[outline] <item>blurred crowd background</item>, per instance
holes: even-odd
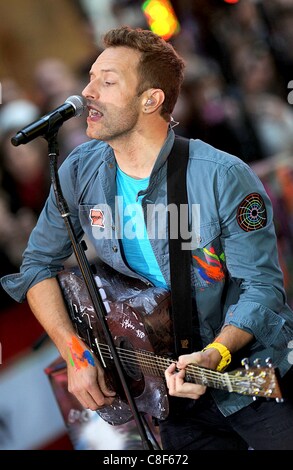
[[[238,156],[254,168],[262,180],[273,202],[280,260],[283,271],[289,303],[293,306],[293,54],[293,0],[172,0],[171,3],[179,23],[176,33],[168,39],[186,61],[186,74],[181,93],[173,115],[174,120],[179,122],[174,132],[188,137],[202,139],[223,150]],[[0,275],[17,272],[27,240],[47,196],[50,183],[49,166],[46,141],[39,137],[29,144],[13,147],[10,140],[16,131],[63,103],[71,95],[79,95],[87,82],[89,69],[101,49],[101,35],[110,28],[124,24],[148,29],[150,25],[142,7],[148,2],[136,0],[12,0],[0,0],[0,93]],[[59,131],[60,164],[72,149],[87,139],[85,132],[85,116],[68,120]],[[0,312],[12,307],[13,302],[1,288],[0,297]]]

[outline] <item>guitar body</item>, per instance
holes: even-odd
[[[166,418],[169,411],[166,385],[163,377],[156,376],[148,366],[147,356],[140,358],[139,350],[164,357],[171,357],[173,352],[172,329],[169,312],[170,306],[170,296],[168,290],[153,287],[149,288],[140,280],[126,277],[104,264],[97,263],[92,266],[96,283],[105,307],[107,324],[113,338],[130,392],[135,401],[138,411],[162,419]],[[116,391],[117,395],[113,404],[97,411],[101,418],[110,424],[115,425],[123,424],[131,420],[133,416],[120,381],[116,366],[111,356],[100,320],[95,312],[79,269],[77,267],[59,272],[58,279],[71,320],[75,327],[78,335],[88,346],[104,366],[107,383]],[[123,351],[120,356],[119,351]]]

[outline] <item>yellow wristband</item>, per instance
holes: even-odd
[[[214,342],[209,344],[201,351],[204,351],[211,348],[217,349],[221,356],[221,360],[218,365],[216,369],[216,370],[221,372],[221,371],[225,370],[227,366],[231,363],[231,354],[229,350],[222,344],[218,342]]]

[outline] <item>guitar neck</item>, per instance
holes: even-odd
[[[236,369],[230,372],[218,372],[192,364],[189,364],[186,369],[185,381],[202,385],[216,389],[220,389],[230,392],[234,392],[244,395],[281,399],[282,395],[275,372],[274,367],[253,367]],[[151,352],[142,350],[129,350],[121,348],[117,348],[119,356],[123,364],[141,370],[144,376],[165,378],[165,369],[176,361],[165,357],[158,356]],[[100,352],[104,359],[109,360],[111,356],[108,345],[99,345]]]
[[[202,385],[216,389],[220,389],[230,392],[235,392],[244,395],[272,398],[282,398],[282,394],[278,383],[274,368],[272,367],[258,367],[242,368],[223,373],[215,371],[192,364],[186,368],[185,380],[188,382]],[[164,378],[165,371],[168,366],[176,361],[167,358],[158,356],[146,351],[136,351],[135,355],[131,354],[131,362],[139,366],[145,375],[158,376]]]

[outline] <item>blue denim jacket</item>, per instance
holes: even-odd
[[[189,211],[193,231],[192,258],[192,287],[198,308],[200,335],[204,346],[211,342],[224,325],[230,324],[253,334],[255,339],[245,353],[252,361],[256,358],[264,360],[269,356],[282,375],[291,367],[288,358],[288,343],[293,337],[293,312],[286,303],[282,274],[278,261],[271,203],[260,180],[244,162],[199,140],[190,140],[190,156],[187,173],[187,184],[189,207],[200,207],[200,218],[194,224],[195,212]],[[70,154],[61,166],[59,172],[62,190],[69,207],[72,222],[79,239],[85,234],[91,242],[99,258],[117,270],[129,276],[138,277],[125,263],[121,254],[115,208],[116,182],[116,162],[111,147],[100,141],[93,140],[78,147]],[[52,189],[37,224],[30,237],[19,273],[5,276],[1,280],[3,288],[18,302],[24,301],[28,289],[44,279],[56,276],[64,267],[64,262],[73,252],[64,222],[56,206],[54,193]],[[141,201],[147,218],[149,207],[155,204],[167,208],[166,162],[174,141],[175,134],[171,129],[152,171],[149,184]],[[148,230],[151,244],[167,285],[170,286],[167,228],[164,224],[159,237],[154,238],[152,224],[156,217],[148,217]],[[212,393],[222,413],[227,416],[252,402],[252,397],[213,389]]]

